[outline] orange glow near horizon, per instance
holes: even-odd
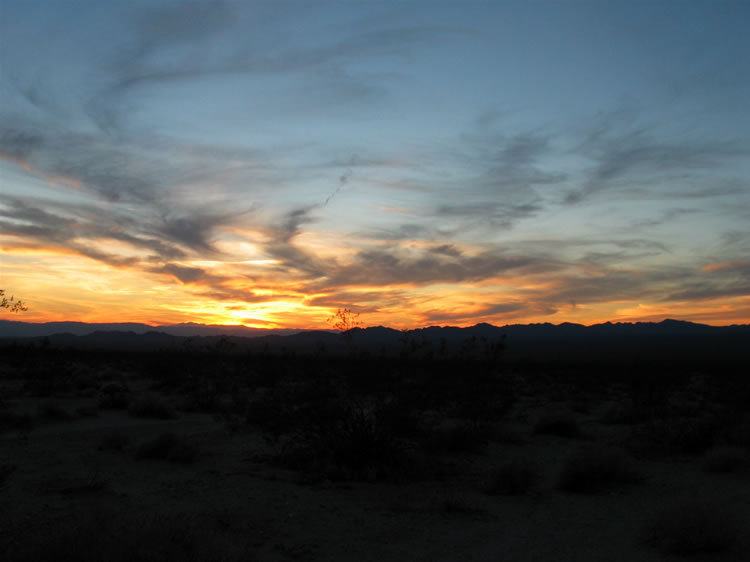
[[[273,274],[255,281],[236,275],[222,281],[225,290],[245,291],[253,296],[251,301],[236,297],[216,298],[209,287],[198,282],[179,282],[165,273],[154,273],[124,266],[112,266],[71,252],[49,247],[20,248],[4,237],[2,250],[5,257],[0,281],[7,293],[23,300],[30,309],[22,314],[2,313],[2,318],[30,322],[67,321],[100,322],[138,322],[154,325],[188,322],[270,328],[318,329],[330,327],[328,320],[339,307],[348,307],[358,314],[362,326],[382,325],[400,329],[418,328],[430,325],[470,326],[481,321],[498,325],[539,322],[594,324],[609,321],[659,321],[665,318],[675,318],[715,325],[747,323],[750,318],[750,296],[662,303],[627,300],[557,306],[556,311],[541,310],[534,312],[523,307],[528,292],[556,286],[554,280],[526,279],[519,276],[484,280],[476,283],[405,284],[382,287],[376,285],[343,287],[352,302],[328,303],[331,293],[305,294],[303,285],[288,280],[273,286]],[[237,262],[215,262],[211,260],[187,260],[184,267],[203,267],[212,274],[231,274]],[[506,311],[486,311],[490,300],[508,303]],[[267,260],[259,256],[258,260],[248,261],[263,270]]]

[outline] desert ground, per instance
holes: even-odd
[[[49,560],[406,561],[563,561],[750,560],[750,381],[741,367],[613,362],[584,365],[503,363],[502,358],[392,358],[235,354],[223,351],[123,353],[6,346],[0,354],[0,558],[9,561]]]

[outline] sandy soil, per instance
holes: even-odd
[[[45,540],[65,525],[93,513],[97,518],[126,517],[147,521],[156,514],[192,523],[249,560],[412,561],[636,561],[665,560],[665,556],[642,542],[644,524],[666,504],[704,495],[745,524],[750,521],[750,478],[747,471],[731,474],[709,474],[701,470],[701,458],[634,461],[644,479],[643,483],[597,494],[569,494],[556,488],[557,475],[566,455],[585,444],[613,442],[625,428],[598,423],[599,411],[576,415],[586,435],[586,440],[534,434],[532,423],[549,405],[530,402],[517,408],[512,418],[513,430],[524,437],[524,444],[492,444],[486,453],[453,459],[462,469],[452,481],[403,484],[316,481],[308,482],[299,473],[274,467],[267,459],[271,450],[259,432],[245,425],[234,433],[209,414],[181,413],[177,419],[157,420],[132,417],[125,411],[100,411],[97,416],[43,424],[30,430],[11,430],[0,434],[0,464],[16,466],[0,490],[0,539],[7,552],[16,552],[19,545]],[[536,460],[542,468],[540,484],[532,493],[520,496],[495,496],[484,493],[488,473],[506,460],[520,457]],[[136,444],[168,430],[197,442],[202,453],[191,465],[133,458]],[[695,554],[692,559],[724,561],[750,560],[749,532],[727,553]],[[129,436],[130,444],[122,451],[98,451],[101,438],[115,429]],[[63,397],[55,401],[69,411],[92,402],[93,398]],[[31,411],[42,399],[20,398],[9,401],[13,408]]]

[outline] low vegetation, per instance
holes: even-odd
[[[511,460],[500,466],[492,472],[489,484],[487,485],[486,492],[493,495],[522,495],[527,494],[535,490],[539,483],[541,473],[539,465],[535,462],[528,459],[519,458]]]
[[[633,484],[641,480],[641,476],[635,471],[628,456],[622,450],[593,446],[589,446],[576,451],[566,458],[559,473],[558,486],[562,491],[577,493],[594,493]]]
[[[235,550],[209,545],[199,559],[254,560],[258,544],[265,548],[258,559],[315,557],[316,547],[279,538],[279,527],[299,536],[318,524],[340,525],[350,533],[354,507],[364,506],[383,526],[422,525],[432,533],[443,516],[453,525],[470,525],[497,517],[513,517],[521,527],[535,520],[517,514],[551,513],[560,518],[565,506],[583,504],[606,514],[610,504],[633,517],[653,492],[668,499],[675,491],[658,488],[667,466],[685,482],[701,478],[726,497],[745,480],[750,444],[746,403],[750,381],[736,373],[716,374],[704,382],[684,369],[664,375],[618,370],[517,367],[483,360],[419,357],[329,357],[321,350],[313,358],[282,354],[235,355],[218,350],[131,354],[9,348],[0,358],[0,486],[13,516],[0,521],[0,559],[25,560],[72,559],[66,544],[81,544],[89,524],[80,514],[101,505],[122,505],[130,518],[113,517],[107,525],[123,526],[115,537],[107,528],[90,544],[93,559],[119,559],[116,550],[131,560],[191,559],[184,548],[202,549],[170,534],[192,532],[200,511],[194,502],[233,503],[243,516],[221,518],[220,533],[232,528],[234,536],[222,536]],[[736,559],[742,559],[741,534],[717,499],[680,518],[661,514],[649,519],[637,548],[677,555],[738,550]],[[140,523],[145,513],[171,518],[177,506],[190,506],[192,516],[151,533]],[[38,519],[46,530],[44,545],[22,526]],[[76,516],[59,525],[64,508]],[[140,535],[138,549],[122,543]],[[37,502],[28,509],[19,497]],[[259,520],[244,525],[254,513]],[[407,507],[388,511],[389,504]],[[242,549],[252,535],[251,548]]]
[[[173,433],[163,433],[156,437],[140,444],[135,451],[135,456],[137,459],[160,460],[164,460],[177,463],[188,464],[195,462],[199,456],[199,450],[197,446],[186,439]]]
[[[705,456],[703,462],[703,470],[707,472],[720,473],[724,473],[737,472],[750,466],[750,453],[746,450],[742,448],[734,446],[721,446],[708,451]]]
[[[725,506],[706,500],[692,500],[681,502],[665,507],[647,522],[644,531],[644,542],[664,554],[685,556],[722,553],[732,549],[740,535],[740,526],[738,521],[730,515]]]

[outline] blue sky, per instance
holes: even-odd
[[[109,316],[144,321],[196,321],[301,327],[321,325],[338,306],[355,308],[365,322],[400,326],[545,321],[555,322],[680,317],[713,323],[750,321],[750,73],[749,4],[729,1],[319,2],[185,1],[0,1],[0,283],[33,304],[30,319],[104,319]]]

